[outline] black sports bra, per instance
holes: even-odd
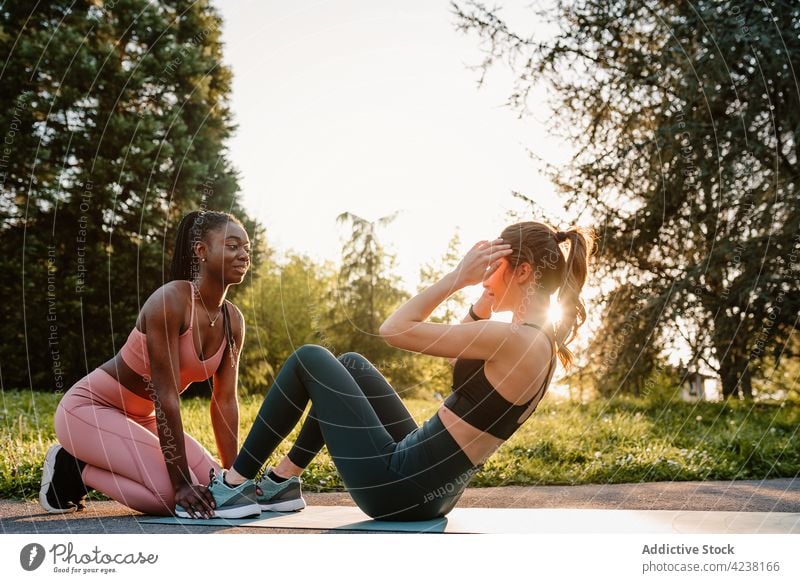
[[[511,436],[533,412],[544,395],[554,372],[556,355],[555,342],[553,341],[553,354],[544,384],[535,396],[527,402],[519,405],[509,402],[496,391],[485,375],[485,360],[465,359],[457,359],[453,371],[453,391],[443,403],[459,417],[471,425],[498,438],[505,440]],[[543,331],[553,340],[552,336],[538,325],[524,323]]]

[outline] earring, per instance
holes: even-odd
[[[202,263],[203,262],[206,262],[206,258],[201,258]]]

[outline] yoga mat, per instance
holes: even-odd
[[[264,512],[258,518],[196,520],[171,517],[155,517],[138,519],[143,523],[206,526],[242,526],[261,528],[370,531],[377,532],[442,533],[482,533],[491,534],[518,533],[587,534],[602,533],[625,534],[781,534],[800,533],[800,513],[685,511],[648,510],[456,508],[444,518],[418,522],[374,521],[356,507],[311,506],[297,513]]]

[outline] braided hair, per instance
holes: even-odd
[[[228,213],[215,211],[200,210],[188,213],[181,220],[178,226],[174,251],[170,269],[170,281],[179,280],[195,281],[199,273],[199,266],[198,259],[194,252],[194,246],[197,241],[205,241],[209,232],[225,228],[230,221],[244,227],[234,215]],[[233,335],[226,301],[223,305],[223,326],[231,361],[231,366],[235,365],[238,349]]]

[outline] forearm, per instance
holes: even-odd
[[[227,468],[231,467],[237,455],[238,451],[239,408],[238,403],[235,399],[220,403],[212,399],[210,413],[218,451],[220,458],[223,467]]]
[[[489,319],[492,314],[492,303],[485,292],[471,307],[471,313],[469,309],[463,318],[462,317],[461,323],[468,323],[483,319]],[[477,318],[472,317],[473,312]]]
[[[175,393],[174,398],[159,398],[154,401],[158,435],[161,448],[166,464],[170,481],[174,489],[186,484],[192,484],[185,452],[184,434],[180,412],[179,397]]]
[[[386,320],[381,328],[382,333],[391,333],[395,331],[405,329],[416,322],[424,322],[437,307],[452,294],[462,287],[453,271],[436,282],[404,303]]]
[[[492,305],[490,300],[488,300],[485,292],[471,307],[475,315],[478,316],[478,319],[473,318],[469,310],[465,314],[460,323],[465,324],[471,323],[481,319],[489,319],[492,314]],[[448,358],[449,365],[455,365],[457,358]]]
[[[482,317],[477,319],[473,318],[468,311],[465,315],[460,322],[460,323],[465,324],[474,322],[479,320],[480,319],[489,319],[487,318],[482,318]]]

